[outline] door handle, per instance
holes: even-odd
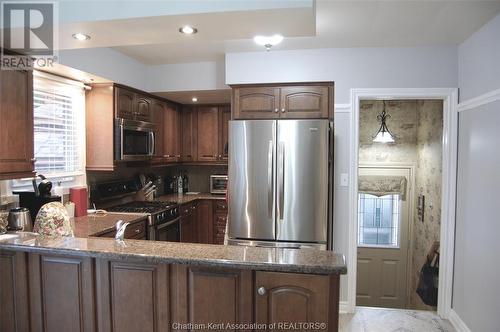
[[[284,188],[285,166],[285,147],[284,142],[280,142],[278,146],[279,147],[278,156],[278,193],[278,219],[283,222],[284,199]]]
[[[274,141],[270,140],[268,146],[268,200],[268,217],[272,219],[273,195],[274,188],[272,178],[273,180],[273,165],[274,163],[273,142]]]

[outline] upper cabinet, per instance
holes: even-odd
[[[0,70],[0,176],[0,180],[27,177],[32,177],[34,174],[34,136],[33,132],[34,128],[33,119],[33,84],[32,71],[14,70]]]
[[[116,115],[119,119],[120,118],[139,121],[150,122],[152,121],[152,99],[135,91],[126,88],[119,86],[121,87],[115,87]]]
[[[196,113],[195,109],[191,106],[183,106],[181,114],[182,147],[181,160],[184,162],[192,162],[196,160],[197,154],[197,120]]]
[[[198,135],[197,143],[197,161],[214,161],[218,160],[219,151],[218,150],[218,135],[219,131],[218,114],[218,107],[206,106],[200,106],[197,111],[197,137]]]
[[[333,117],[333,102],[334,98],[333,91],[333,83],[306,83],[302,84],[262,85],[242,85],[234,86],[232,91],[233,109],[233,115],[234,119],[326,119]]]
[[[220,106],[219,109],[219,159],[227,161],[228,159],[229,140],[228,136],[228,132],[229,122],[231,119],[231,106]]]
[[[181,161],[181,118],[180,109],[175,105],[167,103],[164,111],[163,130],[163,157],[166,162],[176,162]]]

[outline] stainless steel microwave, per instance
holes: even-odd
[[[211,175],[210,178],[210,192],[213,194],[226,194],[227,190],[228,175]]]
[[[146,122],[123,119],[115,119],[115,130],[114,134],[115,154],[115,160],[145,160],[153,157],[155,150],[155,128],[154,124]]]

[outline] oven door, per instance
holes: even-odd
[[[121,119],[117,119],[116,122],[115,134],[116,146],[116,160],[143,160],[153,157],[155,149],[155,140],[154,125],[150,123],[144,122]]]
[[[178,218],[163,224],[153,226],[154,228],[154,238],[153,240],[157,241],[180,242],[180,218]]]

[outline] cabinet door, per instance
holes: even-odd
[[[162,101],[157,100],[153,100],[152,104],[152,108],[153,122],[155,126],[155,161],[162,161],[164,153],[163,149],[164,139],[164,114],[166,106]]]
[[[97,331],[120,332],[132,331],[151,332],[157,332],[170,331],[170,313],[169,266],[165,264],[157,264],[137,263],[126,261],[110,261],[103,259],[96,259],[96,276],[95,281],[96,287]],[[80,330],[61,329],[57,331],[82,331]]]
[[[293,86],[281,88],[280,118],[296,119],[305,118],[328,118],[329,114],[329,89],[325,86]]]
[[[216,161],[218,158],[218,139],[219,135],[218,124],[218,107],[203,106],[198,108],[197,117],[197,161]]]
[[[0,179],[8,179],[33,176],[34,167],[33,132],[34,128],[33,119],[33,83],[31,71],[11,70],[0,70],[0,143]]]
[[[275,87],[242,87],[242,88],[233,88],[234,116],[235,119],[261,119],[278,118],[280,114],[278,113],[280,100],[279,101],[280,89]]]
[[[311,322],[328,323],[329,317],[329,276],[268,272],[257,271],[255,281],[255,315],[256,323],[269,324],[284,322]],[[336,329],[328,329],[328,331],[336,331]]]
[[[197,122],[196,111],[191,106],[187,106],[183,108],[181,113],[182,123],[182,161],[187,162],[191,162],[196,160],[197,155],[196,149],[197,147],[196,142]]]
[[[164,153],[164,159],[168,162],[175,162],[180,161],[181,154],[180,153],[180,116],[178,108],[175,105],[167,104],[164,114],[164,127],[163,125],[164,133],[164,141],[163,145]]]
[[[181,206],[180,211],[181,215],[180,224],[180,242],[193,243],[197,243],[196,222],[196,217],[194,213],[195,208],[192,203],[188,203]]]
[[[229,105],[227,106],[223,106],[219,107],[219,146],[218,151],[219,149],[218,159],[228,161],[228,150],[229,146],[228,137],[228,130],[229,122],[231,119],[231,109]]]
[[[183,324],[189,323],[196,324],[215,324],[212,328],[216,331],[243,331],[227,329],[226,324],[248,324],[252,322],[252,270],[238,270],[180,265],[173,265],[171,269],[172,281],[172,321]],[[179,329],[173,329],[173,331],[186,331]]]
[[[135,119],[139,121],[150,122],[152,121],[152,101],[150,98],[143,96],[139,95],[137,96],[136,105],[136,110]]]
[[[115,105],[117,117],[127,119],[134,120],[136,112],[136,94],[133,92],[116,86],[115,91],[115,95],[116,105]]]
[[[213,243],[213,224],[212,217],[213,219],[212,201],[208,200],[199,200],[195,206],[196,223],[196,227],[197,239],[199,243],[209,244]]]

